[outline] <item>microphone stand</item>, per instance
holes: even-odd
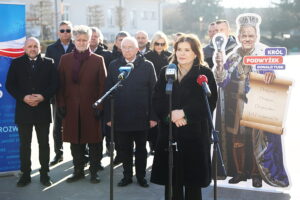
[[[115,128],[114,115],[114,93],[113,93],[118,87],[122,86],[120,85],[123,80],[124,79],[121,79],[108,91],[98,100],[93,104],[94,109],[95,108],[105,100],[108,95],[111,101],[110,110],[111,108],[111,124],[110,135],[111,133],[110,148],[109,152],[110,154],[110,200],[113,200],[113,178],[114,174],[113,169],[114,169],[113,162],[113,157],[115,148],[114,135],[114,126]]]
[[[168,82],[166,86],[166,94],[168,94],[169,98],[169,132],[168,141],[169,139],[168,146],[168,153],[169,151],[168,159],[169,167],[168,165],[169,173],[168,179],[169,177],[168,184],[168,200],[172,200],[173,190],[172,186],[173,180],[173,162],[174,164],[173,146],[177,146],[176,142],[173,142],[173,138],[172,123],[171,117],[172,115],[172,96],[173,80],[168,80]]]
[[[217,198],[217,162],[218,164],[217,156],[221,164],[221,169],[224,175],[227,176],[227,175],[222,157],[219,144],[219,138],[218,136],[219,132],[215,130],[213,123],[213,120],[211,112],[210,107],[207,96],[206,92],[205,95],[205,101],[207,109],[208,115],[208,121],[211,128],[211,133],[213,145],[213,170],[215,171],[213,179],[214,181],[214,200],[218,199]]]

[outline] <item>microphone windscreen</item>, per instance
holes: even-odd
[[[197,82],[201,87],[203,83],[204,82],[208,83],[208,80],[206,76],[204,75],[199,75],[197,79]]]

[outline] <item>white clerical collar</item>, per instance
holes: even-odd
[[[38,57],[36,57],[33,59],[29,57],[28,57],[31,62],[32,60],[36,61]]]

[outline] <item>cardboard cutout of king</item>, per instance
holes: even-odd
[[[251,72],[263,74],[265,84],[272,84],[276,78],[274,71],[262,71],[256,70],[255,66],[251,65],[245,65],[242,59],[246,56],[263,56],[267,46],[259,42],[260,36],[260,32],[259,27],[262,19],[259,15],[251,13],[247,13],[238,16],[236,21],[237,25],[237,36],[239,44],[226,59],[221,51],[216,51],[214,63],[214,74],[219,87],[219,103],[217,108],[216,125],[216,129],[220,131],[221,135],[221,139],[220,143],[226,169],[228,175],[233,177],[229,181],[230,184],[235,184],[248,179],[252,177],[252,183],[253,187],[262,187],[262,180],[268,184],[275,187],[288,187],[289,181],[283,163],[282,153],[281,136],[261,130],[239,125],[242,117],[244,106],[248,102],[247,95],[250,89],[249,84]]]

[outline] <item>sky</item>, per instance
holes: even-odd
[[[222,0],[224,1],[220,4],[225,7],[238,8],[249,8],[254,7],[259,8],[266,7],[270,7],[272,1],[273,2],[277,2],[280,0]],[[170,0],[168,1],[175,2],[183,2],[186,0]]]

